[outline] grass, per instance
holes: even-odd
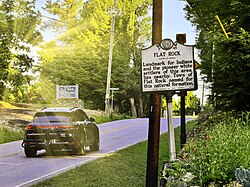
[[[12,130],[6,127],[1,127],[0,125],[0,144],[9,142],[18,140],[23,139],[24,134],[23,130],[18,131],[16,130]]]
[[[113,114],[112,116],[106,115],[100,115],[102,116],[95,115],[93,116],[95,120],[96,123],[99,124],[108,122],[118,120],[127,119],[131,119],[132,117],[125,114],[121,115],[123,114]]]
[[[132,146],[111,155],[83,165],[40,183],[33,186],[38,187],[52,186],[55,187],[67,186],[76,187],[82,186],[83,187],[144,187],[145,185],[146,168],[147,152],[147,141],[145,141]],[[160,140],[159,161],[159,177],[160,175],[160,169],[164,160],[167,160],[169,156],[168,143],[168,134],[166,133],[161,136]],[[177,150],[179,150],[180,138],[180,129],[179,127],[175,129],[175,134]],[[192,121],[187,123],[187,132],[191,130],[196,125],[196,121]]]

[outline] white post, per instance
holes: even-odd
[[[113,102],[114,96],[114,91],[118,91],[120,89],[118,88],[110,88],[111,92],[112,90],[111,95],[111,100],[112,98],[111,102],[110,115],[114,110],[114,100]]]
[[[75,87],[76,91],[75,89],[75,95],[77,101],[79,98],[79,87],[77,83]]]
[[[168,127],[169,143],[169,147],[170,161],[174,161],[176,158],[175,142],[174,131],[173,115],[172,110],[172,97],[171,93],[168,93],[166,97],[167,101],[167,109],[168,123]]]
[[[112,97],[111,95],[112,100],[111,101],[111,113],[113,113],[113,102],[114,104],[113,99],[113,94],[114,90],[112,88],[112,94],[111,92]]]

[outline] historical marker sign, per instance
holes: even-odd
[[[187,46],[177,43],[173,43],[170,49],[166,50],[162,48],[158,43],[154,45],[149,48],[142,50],[142,63],[141,67],[142,77],[142,91],[145,92],[166,91],[189,90],[196,90],[195,74],[195,70],[193,46]]]
[[[56,88],[56,99],[71,99],[73,98],[78,99],[78,85],[68,85],[64,86],[60,85],[57,85]]]

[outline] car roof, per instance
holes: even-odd
[[[77,107],[70,108],[64,107],[50,107],[48,108],[46,107],[42,109],[38,112],[54,112],[52,113],[57,112],[64,112],[68,113],[66,112],[70,113],[80,109],[81,110],[83,110]]]

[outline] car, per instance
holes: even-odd
[[[39,111],[35,113],[34,117],[31,123],[26,126],[25,131],[24,139],[22,143],[22,147],[24,148],[24,152],[27,157],[34,157],[37,155],[37,151],[45,149],[48,152],[53,154],[57,151],[64,151],[71,152],[75,154],[85,155],[87,146],[92,151],[98,151],[100,144],[99,133],[99,129],[95,122],[94,118],[90,117],[85,113],[83,109],[76,107],[74,108],[44,108]]]

